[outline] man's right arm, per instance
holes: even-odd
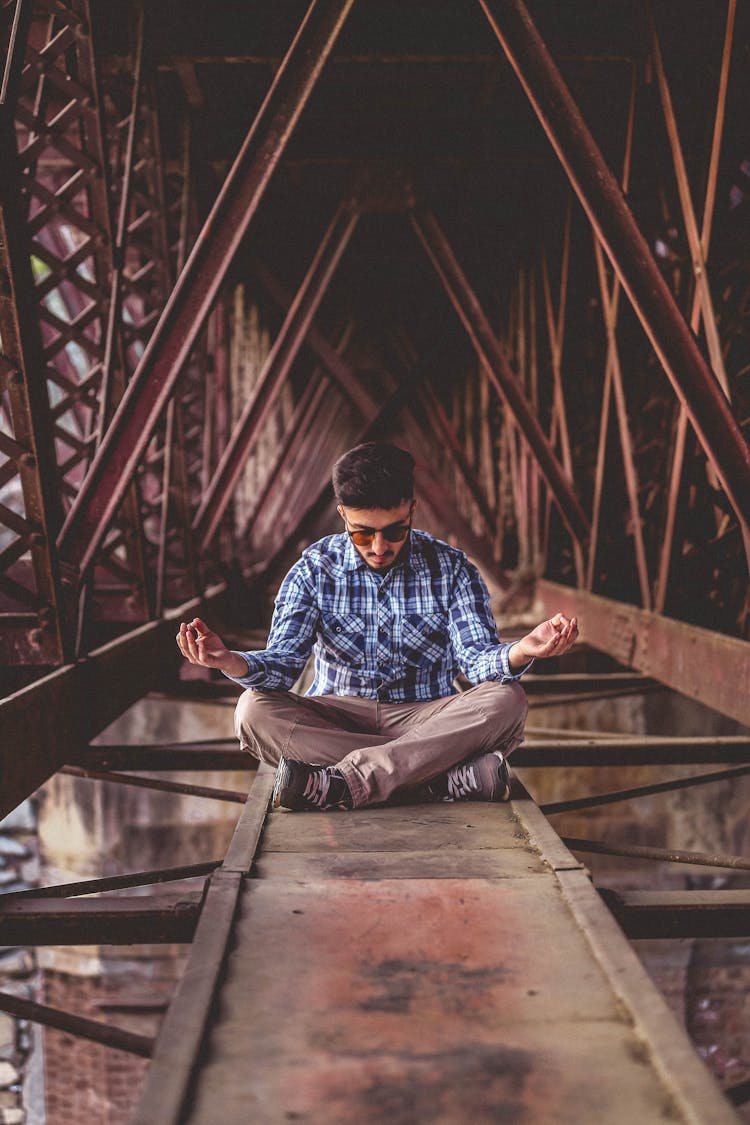
[[[285,577],[277,598],[266,650],[242,652],[228,649],[217,635],[209,630],[200,619],[181,625],[177,643],[184,656],[193,663],[217,669],[243,686],[268,690],[289,688],[296,682],[308,659],[317,633],[318,617],[317,598],[305,564],[301,559]]]

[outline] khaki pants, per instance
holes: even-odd
[[[528,706],[525,693],[518,683],[486,682],[460,694],[426,702],[388,704],[365,698],[333,695],[305,697],[281,690],[262,692],[247,689],[239,699],[235,714],[235,727],[241,746],[262,761],[276,766],[281,756],[310,764],[338,766],[349,787],[356,807],[385,801],[396,789],[424,781],[481,752],[499,748],[507,756],[521,743]]]

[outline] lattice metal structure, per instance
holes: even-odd
[[[170,679],[175,613],[197,613],[238,589],[256,606],[301,545],[330,530],[329,468],[339,453],[359,441],[381,436],[409,445],[417,455],[420,502],[433,529],[468,549],[504,591],[504,605],[567,609],[585,621],[585,638],[621,666],[692,696],[739,724],[750,725],[749,597],[750,499],[748,308],[750,161],[747,114],[750,13],[734,0],[711,4],[657,0],[570,3],[479,0],[470,4],[337,0],[254,5],[253,20],[231,3],[156,5],[126,0],[0,0],[0,662],[10,695],[0,706],[1,815],[64,765],[92,766],[82,747],[154,683]],[[22,737],[31,748],[23,761],[3,748]],[[127,657],[130,671],[112,691],[112,675]],[[53,729],[47,718],[52,701],[63,718]],[[691,761],[686,747],[669,761]]]

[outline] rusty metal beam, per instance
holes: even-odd
[[[593,731],[589,737],[535,739],[527,736],[522,746],[513,753],[513,767],[605,767],[710,764],[729,762],[750,763],[750,738],[743,736],[705,737],[646,737],[642,738],[609,736],[600,739]]]
[[[195,796],[235,803],[245,803],[247,796],[245,792],[226,790],[180,782],[151,778],[132,774],[108,771],[100,771],[78,766],[67,765],[60,768],[59,773],[82,778],[156,790],[186,796]]]
[[[488,537],[493,537],[496,531],[496,521],[485,493],[464,454],[458,437],[441,403],[430,384],[424,380],[418,388],[418,397],[428,421],[435,431],[435,435],[445,443],[445,449],[467,487],[479,511]]]
[[[189,943],[192,939],[200,912],[202,893],[191,893],[177,897],[173,895],[154,897],[134,896],[109,899],[21,899],[3,903],[0,898],[0,944],[21,946],[114,944]]]
[[[123,1029],[67,1013],[58,1009],[2,992],[0,996],[0,1011],[4,1011],[18,1018],[35,1022],[120,1050],[148,1058],[152,1053],[154,1042],[151,1038],[127,1031]]]
[[[573,851],[609,855],[616,855],[628,858],[650,860],[735,870],[750,871],[750,857],[719,853],[711,854],[682,849],[661,848],[637,845],[628,845],[598,840],[562,837],[562,843]]]
[[[356,226],[359,216],[359,208],[347,198],[339,207],[330,223],[260,372],[251,398],[245,406],[212,478],[205,491],[192,527],[203,549],[207,549],[220,523],[234,487],[243,469],[246,459],[286,380],[302,345],[310,325]]]
[[[139,463],[155,427],[212,306],[239,245],[258,209],[266,190],[354,0],[313,0],[180,276],[134,376],[118,408],[62,530],[58,545],[61,557],[83,574],[89,568]]]
[[[746,530],[750,525],[750,451],[723,393],[688,327],[618,186],[525,7],[523,0],[478,0],[513,67],[594,228],[605,249],[662,364],[724,486],[728,497]]]
[[[370,420],[378,414],[379,405],[358,381],[351,367],[339,352],[313,323],[307,334],[305,343],[320,362],[332,380],[349,399],[364,419]],[[269,295],[286,314],[292,305],[293,297],[283,284],[257,255],[252,255],[251,264],[254,275]]]
[[[182,1109],[204,1036],[227,946],[242,884],[253,863],[273,786],[274,771],[263,765],[257,775],[221,868],[211,879],[191,950],[187,967],[161,1026],[139,1104],[131,1125],[176,1125],[182,1118]]]
[[[93,745],[72,755],[69,762],[88,770],[102,770],[143,769],[151,771],[229,770],[234,771],[254,771],[257,767],[257,760],[246,752],[238,749],[236,738],[213,741],[159,745]]]
[[[0,792],[0,818],[13,809],[58,769],[76,749],[90,740],[150,689],[168,681],[175,673],[180,658],[173,640],[177,622],[203,612],[223,596],[224,587],[215,587],[202,599],[196,599],[170,612],[164,619],[146,624],[92,652],[85,661],[65,666],[0,701],[0,725],[3,735],[0,745],[0,772],[3,782]]]
[[[700,238],[700,247],[703,258],[708,258],[710,245],[726,107],[729,72],[734,40],[734,27],[736,11],[736,0],[729,0],[728,6],[710,159],[708,170]],[[667,498],[667,506],[653,608],[663,613],[667,598],[678,506],[687,433],[687,415],[684,403],[680,403],[678,413],[671,460]],[[701,318],[701,299],[696,287],[693,297],[690,322],[692,330],[697,332]]]
[[[241,548],[250,542],[254,525],[261,514],[265,505],[279,481],[283,471],[293,457],[292,451],[301,435],[306,434],[329,389],[329,383],[317,368],[309,378],[303,394],[296,405],[291,419],[286,427],[280,443],[275,452],[273,461],[246,520],[239,537],[239,541]]]
[[[745,765],[725,770],[711,772],[686,778],[677,778],[648,785],[562,801],[543,804],[539,808],[547,815],[562,813],[596,807],[663,793],[734,779],[750,773],[750,766]]]
[[[534,455],[573,539],[580,542],[587,540],[589,529],[588,520],[570,480],[559,463],[545,434],[523,393],[506,355],[492,331],[488,320],[435,216],[427,211],[411,211],[412,222],[418,237],[437,272],[456,311],[461,319],[480,360],[484,364],[497,392],[508,405],[528,446]]]
[[[0,438],[6,476],[14,465],[23,499],[23,512],[9,510],[6,505],[0,518],[0,528],[11,536],[12,547],[0,563],[0,589],[18,609],[4,616],[0,653],[0,663],[57,665],[72,654],[72,625],[64,603],[58,559],[53,545],[64,516],[57,480],[53,418],[42,374],[45,369],[43,341],[37,313],[29,243],[24,218],[13,116],[23,64],[32,6],[28,0],[16,4],[0,90],[0,234],[0,389],[8,414],[0,404]],[[28,568],[14,562],[28,551],[30,559]]]
[[[645,939],[729,938],[750,936],[750,893],[746,890],[674,891],[630,891],[622,892],[600,887],[599,893],[630,940]]]
[[[625,666],[639,670],[671,688],[750,726],[750,643],[639,609],[633,606],[547,581],[540,581],[536,588],[538,611],[545,615],[560,611],[578,618],[581,630],[581,639],[612,656]]]
[[[209,875],[221,864],[220,859],[186,866],[153,870],[79,881],[72,883],[43,887],[35,887],[23,890],[0,894],[0,909],[5,909],[8,903],[21,899],[64,898],[144,886],[149,886],[159,883],[198,878]]]

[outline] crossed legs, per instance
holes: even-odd
[[[424,703],[387,704],[358,697],[334,696],[302,697],[286,691],[244,691],[235,711],[235,728],[241,747],[263,761],[277,766],[281,757],[316,765],[336,765],[350,789],[355,807],[382,802],[401,787],[418,784],[473,756],[497,748],[507,757],[522,741],[527,708],[526,694],[517,683],[486,682],[459,694]]]

